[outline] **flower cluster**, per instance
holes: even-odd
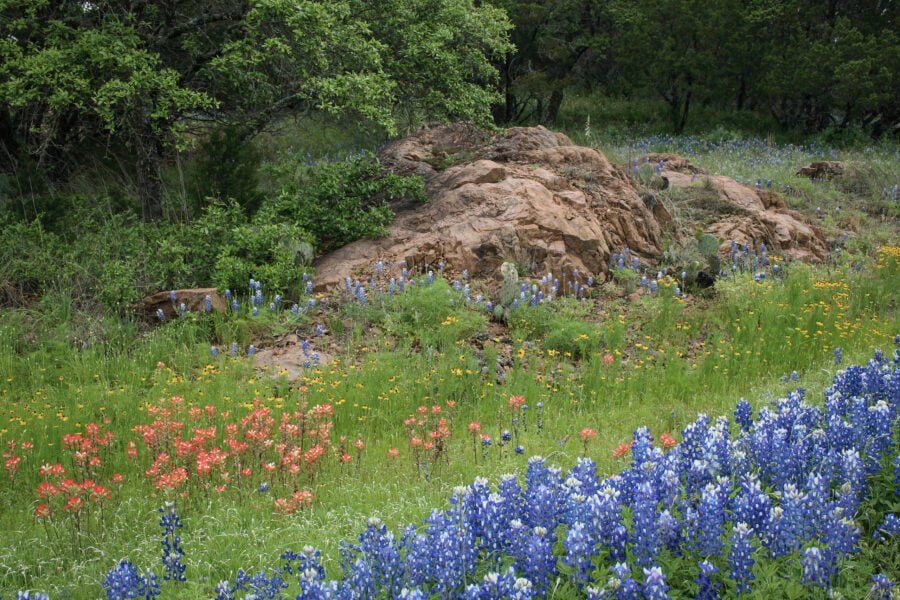
[[[148,408],[148,413],[155,419],[150,423],[135,427],[152,461],[144,470],[145,475],[160,491],[179,491],[183,494],[194,488],[222,493],[231,488],[248,491],[272,480],[296,491],[299,479],[313,480],[328,457],[335,455],[339,462],[347,452],[334,445],[331,440],[333,408],[329,403],[312,406],[301,400],[298,410],[277,414],[256,402],[250,406],[250,413],[239,419],[234,419],[229,411],[218,411],[214,406],[188,407],[180,397],[176,396]],[[285,499],[275,510],[280,513],[289,513],[306,504]],[[134,445],[128,452],[135,461],[141,455]]]
[[[297,598],[542,598],[564,577],[592,598],[668,598],[671,586],[687,578],[667,577],[661,566],[677,555],[681,564],[693,565],[700,598],[715,598],[723,587],[739,594],[752,591],[757,562],[791,554],[803,568],[796,576],[809,586],[829,588],[843,558],[858,550],[857,509],[866,498],[883,465],[893,460],[900,393],[900,353],[892,363],[879,353],[870,363],[840,371],[826,392],[824,408],[808,404],[801,389],[763,408],[747,423],[745,410],[735,434],[726,418],[699,417],[682,431],[682,442],[667,451],[655,446],[647,428],[637,430],[631,445],[632,464],[621,473],[601,480],[594,462],[584,457],[567,474],[540,457],[530,458],[523,481],[505,475],[495,489],[483,478],[455,490],[446,510],[434,510],[419,527],[411,526],[396,536],[379,520],[371,519],[356,542],[341,544],[341,578],[327,579],[317,552],[284,553],[284,566],[253,576],[241,571],[234,582],[223,582],[216,588],[217,598],[235,598],[239,590],[276,598],[290,585],[298,587]],[[873,577],[873,596],[888,597],[894,584],[882,574]],[[124,579],[136,579],[132,570],[118,567]]]

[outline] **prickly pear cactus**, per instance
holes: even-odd
[[[519,283],[518,272],[515,264],[508,262],[504,262],[501,266],[501,272],[503,279],[500,292],[500,304],[496,306],[494,311],[495,317],[501,320],[506,320],[513,305],[519,295]]]
[[[519,294],[519,280],[516,265],[510,262],[504,262],[501,267],[501,272],[503,279],[500,294],[500,299],[503,306],[508,308],[512,306]]]
[[[702,233],[697,239],[699,252],[706,260],[709,270],[713,273],[718,273],[721,263],[719,255],[719,240],[713,235],[706,233]]]
[[[702,233],[698,238],[698,247],[701,255],[708,259],[713,256],[717,256],[720,244],[716,237],[707,233]]]

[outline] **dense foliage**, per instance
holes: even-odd
[[[185,0],[163,3],[103,1],[85,3],[21,0],[2,0],[0,12],[0,166],[24,176],[30,169],[41,169],[57,179],[87,163],[83,152],[118,158],[134,176],[146,220],[162,217],[162,165],[176,147],[185,147],[215,123],[236,128],[238,138],[246,144],[275,118],[314,111],[350,115],[377,124],[392,134],[402,126],[431,118],[488,121],[495,72],[488,59],[507,50],[507,21],[501,10],[467,0],[380,2],[301,0],[219,1]]]
[[[517,48],[499,65],[505,101],[494,113],[502,121],[514,121],[524,116],[540,121],[555,121],[566,91],[575,88],[601,89],[608,94],[632,96],[651,94],[667,104],[672,128],[679,133],[686,127],[693,106],[715,106],[734,111],[751,110],[772,115],[781,127],[817,130],[831,126],[842,129],[854,123],[879,132],[895,131],[900,115],[897,91],[900,68],[900,7],[891,2],[792,0],[729,0],[720,2],[661,0],[562,0],[555,2],[500,0],[514,23],[513,40]]]
[[[78,308],[122,311],[144,295],[163,289],[209,285],[237,289],[254,276],[293,299],[301,292],[301,276],[315,255],[363,237],[382,236],[393,217],[392,202],[425,200],[422,182],[419,177],[403,177],[385,172],[373,155],[367,153],[309,164],[290,155],[270,170],[272,193],[261,200],[258,210],[250,217],[246,208],[231,200],[215,202],[203,208],[197,218],[184,223],[160,221],[146,224],[130,211],[118,211],[114,197],[65,196],[39,218],[25,221],[0,211],[0,231],[11,241],[0,250],[0,303],[22,305],[52,293],[71,294]]]

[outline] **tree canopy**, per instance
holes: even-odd
[[[406,119],[471,119],[485,124],[490,118],[490,105],[497,97],[491,60],[510,50],[505,13],[490,5],[464,0],[147,0],[0,0],[0,138],[5,162],[16,166],[24,159],[62,175],[78,163],[77,154],[89,149],[122,156],[132,161],[146,219],[161,216],[160,162],[168,152],[211,124],[228,124],[248,140],[280,115],[319,111],[334,114],[354,114],[393,133]]]

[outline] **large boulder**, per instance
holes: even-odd
[[[706,175],[679,156],[671,154],[653,154],[645,157],[645,161],[654,164],[659,175],[673,188],[687,188],[693,186],[701,186],[712,191],[723,206],[729,208],[720,216],[704,226],[704,231],[716,236],[722,242],[721,251],[729,252],[731,239],[742,244],[766,243],[769,248],[791,260],[818,262],[824,260],[828,253],[828,247],[822,232],[807,222],[799,212],[789,209],[781,196],[774,192],[741,184],[729,177]]]
[[[329,289],[369,267],[374,260],[404,261],[412,269],[423,269],[444,262],[452,273],[467,270],[473,277],[498,279],[500,265],[507,260],[526,265],[534,272],[573,270],[601,276],[608,271],[611,253],[627,248],[651,265],[662,256],[662,234],[660,222],[669,217],[663,204],[643,201],[627,175],[596,150],[575,145],[566,136],[540,127],[511,129],[495,135],[467,124],[436,127],[388,145],[379,155],[383,163],[398,173],[422,175],[430,202],[423,205],[395,207],[397,216],[386,238],[375,240],[358,240],[317,260],[317,289]]]

